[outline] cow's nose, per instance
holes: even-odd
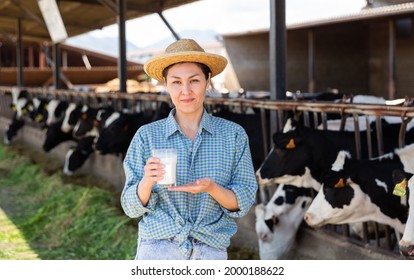
[[[257,172],[256,170],[256,180],[260,188],[261,187],[266,187],[268,183],[267,180],[263,180],[263,179],[261,176],[260,168]]]
[[[312,222],[312,215],[308,213],[305,213],[304,218],[305,222],[309,225],[313,224],[312,223],[311,220]]]
[[[261,234],[260,235],[260,239],[264,241],[268,240],[269,236],[268,238],[268,234],[264,233],[263,233]]]

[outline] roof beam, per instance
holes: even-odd
[[[116,4],[110,0],[97,0],[100,4],[112,12],[113,14],[118,15],[118,8]]]
[[[163,0],[159,1],[152,1],[156,3],[151,3],[151,5],[146,5],[133,3],[129,3],[129,1],[127,1],[127,10],[130,11],[139,11],[145,13],[157,13],[163,11]],[[114,4],[109,4],[109,7],[112,7],[113,5],[117,5],[110,0],[63,0],[61,1],[70,2],[79,2],[83,4],[98,5],[104,5],[100,2],[111,2]],[[154,9],[153,6],[157,6]]]
[[[4,9],[5,8],[11,4],[11,1],[7,0],[9,1],[2,1],[2,3],[0,5],[0,10]]]
[[[41,18],[31,11],[23,4],[22,4],[20,0],[12,0],[13,4],[22,9],[25,14],[39,24],[39,25],[44,27],[45,29],[46,27],[46,25],[42,18]]]

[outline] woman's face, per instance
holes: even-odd
[[[207,81],[200,67],[194,63],[178,63],[170,68],[167,73],[165,82],[165,86],[171,97],[171,99],[176,108],[176,111],[181,113],[190,114],[198,113],[203,111],[203,104],[205,96],[205,92],[209,83],[209,78]]]

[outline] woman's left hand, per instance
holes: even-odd
[[[179,186],[171,187],[168,188],[168,190],[173,191],[180,191],[192,193],[194,194],[204,192],[208,192],[214,187],[215,183],[212,179],[208,178],[201,178],[203,179],[199,179],[195,182],[191,182],[187,184]]]

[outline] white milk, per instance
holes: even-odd
[[[161,164],[165,165],[165,171],[164,178],[160,181],[158,181],[158,185],[162,187],[176,186],[176,177],[177,155],[177,151],[174,149],[156,149],[158,150],[153,150],[153,156],[159,158]]]

